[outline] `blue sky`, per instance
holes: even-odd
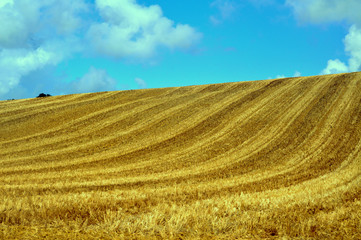
[[[179,1],[159,0],[36,0],[0,0],[0,100],[36,97],[41,91],[52,95],[147,88],[154,88],[266,79],[359,71],[361,62],[361,0],[240,0]]]

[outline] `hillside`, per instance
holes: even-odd
[[[136,239],[163,238],[258,238],[262,237],[309,238],[361,238],[361,72],[343,74],[169,88],[93,93],[7,101],[0,101],[0,238],[70,238]]]

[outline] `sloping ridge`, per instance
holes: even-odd
[[[200,201],[220,199],[233,199],[233,204],[252,206],[285,207],[294,208],[295,204],[310,206],[311,202],[321,205],[330,200],[336,202],[330,211],[337,217],[338,206],[347,206],[356,213],[360,202],[361,180],[361,72],[247,82],[240,82],[184,87],[81,94],[0,102],[0,196],[42,196],[49,198],[53,195],[68,202],[72,195],[93,193],[118,194],[116,204],[104,203],[103,212],[121,206],[126,209],[125,201],[141,202],[134,214],[147,214],[164,203],[190,207]],[[9,213],[4,206],[8,219],[22,217],[21,213]],[[275,232],[294,236],[283,228]],[[62,209],[56,203],[47,208]],[[305,231],[313,232],[310,225]]]

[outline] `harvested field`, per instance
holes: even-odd
[[[343,74],[169,88],[93,93],[7,101],[0,101],[0,239],[80,239],[84,238],[105,239],[226,239],[271,238],[361,239],[361,72]]]

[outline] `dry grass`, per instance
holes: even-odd
[[[189,239],[306,238],[361,239],[361,73],[334,75],[185,87],[71,95],[0,102],[0,239],[86,239]]]

